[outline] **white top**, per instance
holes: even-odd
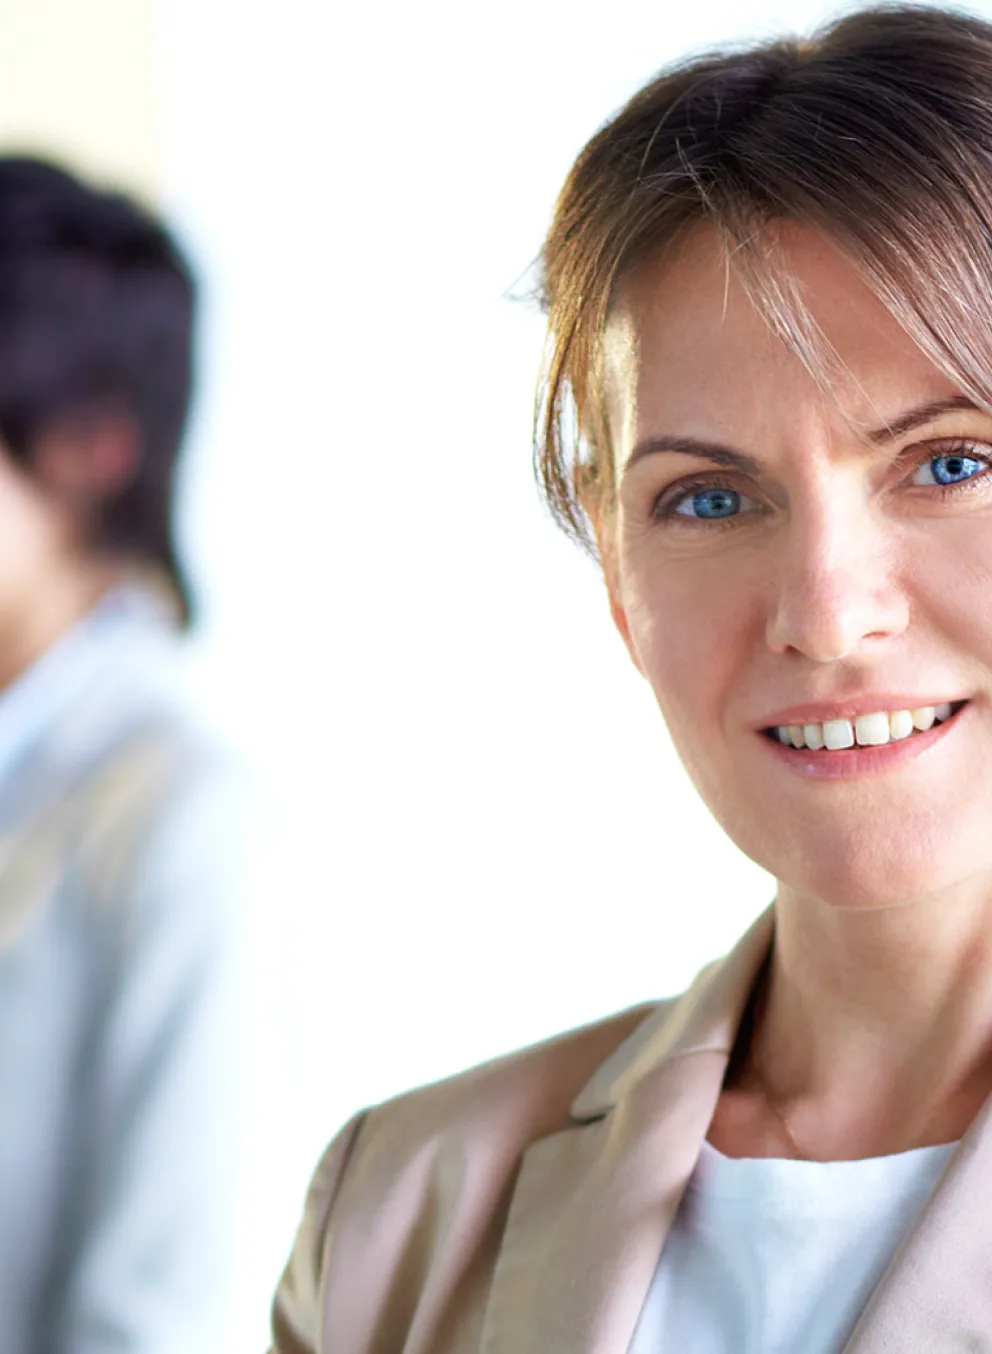
[[[693,1354],[839,1354],[873,1291],[953,1154],[956,1143],[922,1148],[885,1157],[827,1163],[780,1159],[731,1159],[705,1142],[661,1255],[629,1354],[663,1354],[691,1350]]]
[[[0,1344],[5,1354],[209,1354],[224,1347],[232,1245],[232,1145],[237,1139],[238,1088],[230,1073],[242,1001],[239,777],[199,728],[180,695],[181,645],[150,592],[128,588],[113,592],[0,695]]]

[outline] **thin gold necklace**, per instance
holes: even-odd
[[[752,1051],[751,1059],[752,1063],[752,1068],[758,1078],[766,1103],[775,1115],[781,1125],[797,1159],[810,1160],[814,1159],[801,1149],[790,1127],[783,1111],[776,1102],[775,1097],[770,1093],[767,1081]]]
[[[778,1120],[797,1159],[806,1160],[816,1160],[800,1147],[782,1109],[780,1107],[771,1091],[766,1077],[756,1055],[754,1035],[760,1019],[764,1016],[767,1000],[771,955],[764,971],[761,989],[757,1005],[760,1009],[752,1019],[750,1055],[752,1069],[758,1080],[766,1103]]]

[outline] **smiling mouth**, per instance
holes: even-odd
[[[967,704],[967,699],[908,710],[884,711],[805,725],[773,726],[761,731],[769,738],[793,749],[832,752],[858,748],[878,746],[911,738],[951,719]]]

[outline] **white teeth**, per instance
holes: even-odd
[[[890,729],[888,715],[884,713],[871,713],[857,716],[854,723],[856,741],[861,746],[875,746],[887,744],[890,739]]]
[[[823,733],[822,726],[818,724],[806,724],[803,729],[806,746],[814,750],[820,750],[824,748],[825,744]]]
[[[901,710],[892,713],[889,717],[890,731],[890,737],[892,741],[899,741],[912,734],[914,727],[911,713],[907,710]]]
[[[943,702],[936,705],[890,712],[872,712],[849,719],[829,720],[822,724],[812,723],[801,725],[778,726],[772,731],[780,743],[795,749],[827,750],[840,750],[853,747],[856,743],[860,746],[880,746],[892,741],[900,741],[910,736],[915,730],[923,732],[952,716],[951,702]]]
[[[849,720],[841,719],[823,722],[823,731],[826,748],[830,750],[839,750],[851,747],[855,742],[854,728]]]

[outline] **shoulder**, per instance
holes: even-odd
[[[192,726],[179,710],[152,708],[132,709],[116,726],[96,729],[84,760],[65,771],[63,804],[74,853],[85,860],[106,880],[139,869],[148,873],[150,856],[174,872],[191,852],[205,859],[223,854],[239,835],[239,825],[247,818],[246,784],[235,757]]]
[[[340,1302],[353,1316],[358,1307],[347,1297],[357,1273],[365,1272],[368,1282],[362,1292],[370,1310],[387,1299],[389,1264],[374,1272],[369,1267],[370,1227],[389,1252],[399,1254],[408,1246],[425,1253],[443,1242],[434,1223],[448,1219],[440,1231],[449,1237],[463,1233],[484,1236],[505,1205],[520,1161],[529,1145],[568,1126],[570,1105],[597,1068],[660,1004],[646,1003],[565,1032],[383,1102],[355,1116],[330,1143],[313,1176],[299,1232],[273,1306],[274,1349],[280,1354],[309,1354],[318,1349],[319,1311],[328,1303],[338,1311]]]
[[[490,1205],[513,1175],[523,1153],[534,1142],[569,1126],[571,1104],[599,1066],[660,1004],[649,1002],[557,1035],[374,1106],[355,1117],[332,1142],[314,1177],[308,1209],[325,1218],[337,1199],[343,1225],[351,1215],[360,1219],[393,1199],[402,1199],[404,1208],[416,1210],[439,1189],[450,1195],[450,1182],[459,1179],[459,1206],[471,1210]]]
[[[645,1003],[550,1037],[434,1083],[412,1090],[365,1111],[360,1138],[364,1152],[374,1149],[386,1155],[400,1154],[422,1142],[436,1144],[449,1140],[462,1142],[479,1137],[502,1141],[518,1150],[531,1140],[559,1130],[568,1122],[570,1105],[599,1065],[659,1004]]]
[[[239,879],[257,823],[257,786],[246,759],[218,735],[184,692],[182,642],[167,633],[128,633],[125,628],[107,638],[87,681],[81,684],[47,728],[32,760],[37,791],[34,810],[20,817],[25,835],[42,835],[61,844],[59,853],[72,862],[78,893],[107,907],[133,906],[136,886],[149,895],[167,892],[173,916],[178,911],[217,911],[229,877]]]
[[[106,801],[118,821],[134,820],[140,808],[164,810],[196,793],[211,799],[248,779],[243,759],[207,717],[196,697],[192,663],[195,655],[187,639],[168,625],[142,591],[133,588],[108,599],[104,613],[98,609],[74,639],[75,646],[64,653],[85,675],[63,683],[68,694],[42,733],[41,756],[32,757],[46,768],[50,781],[59,783],[63,797],[79,796],[94,810]]]

